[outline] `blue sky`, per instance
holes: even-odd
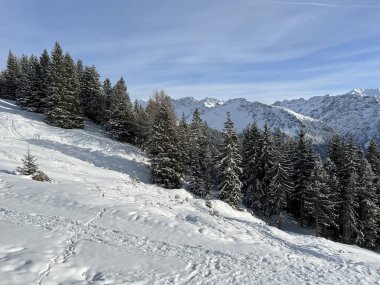
[[[270,103],[278,100],[318,95],[343,93],[354,88],[380,88],[380,1],[323,0],[300,1],[240,0],[231,1],[221,0],[195,0],[189,1],[167,0],[119,0],[108,1],[86,0],[45,1],[37,0],[2,0],[0,4],[0,67],[4,67],[9,48],[16,54],[39,54],[45,47],[50,51],[55,41],[59,41],[65,51],[69,51],[74,58],[83,60],[85,64],[95,65],[103,78],[109,77],[113,83],[122,75],[125,79],[132,98],[148,98],[154,89],[165,89],[169,95],[175,98],[190,96],[197,98],[212,97],[223,99],[239,97]]]

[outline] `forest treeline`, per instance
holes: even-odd
[[[146,151],[150,157],[153,183],[171,189],[183,186],[196,195],[205,199],[216,196],[238,209],[241,203],[263,218],[275,222],[280,229],[286,214],[293,215],[301,225],[315,227],[317,236],[370,248],[374,248],[380,242],[380,158],[376,141],[372,140],[367,149],[363,149],[352,140],[335,135],[328,144],[326,155],[322,160],[304,131],[300,129],[297,138],[289,137],[278,129],[272,131],[267,123],[261,130],[254,121],[238,138],[230,114],[226,114],[225,128],[222,133],[209,128],[201,118],[200,111],[196,109],[189,124],[185,117],[177,118],[170,99],[163,91],[155,91],[145,108],[136,101],[132,104],[125,82],[121,77],[113,86],[108,78],[102,82],[95,66],[85,66],[80,60],[75,63],[69,53],[64,53],[57,42],[50,54],[45,49],[40,56],[16,56],[9,51],[6,69],[0,73],[0,98],[14,100],[22,109],[44,114],[48,124],[63,128],[83,128],[85,117],[102,126],[113,139],[136,145]]]

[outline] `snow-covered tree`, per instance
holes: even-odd
[[[303,226],[305,217],[304,203],[305,195],[309,183],[309,179],[314,166],[312,150],[309,143],[306,138],[305,130],[301,130],[298,137],[295,148],[293,168],[294,168],[294,191],[292,195],[292,203],[291,208],[295,216],[299,218],[301,226]]]
[[[16,101],[19,106],[23,109],[28,109],[28,107],[33,99],[32,97],[31,74],[31,68],[28,57],[26,55],[22,55],[20,62],[19,75],[19,77],[17,83],[17,88]]]
[[[155,115],[152,132],[149,144],[149,150],[151,158],[152,176],[153,183],[157,184],[169,189],[178,188],[180,185],[180,179],[181,175],[179,167],[177,141],[175,130],[175,120],[174,111],[169,108],[171,107],[161,103]]]
[[[243,139],[242,148],[242,174],[241,181],[243,185],[242,187],[243,197],[244,202],[249,208],[253,207],[258,189],[257,187],[258,181],[258,175],[260,164],[261,150],[260,143],[261,137],[261,133],[255,121],[252,125],[245,130]]]
[[[6,69],[5,74],[5,87],[4,98],[6,99],[15,100],[16,98],[20,73],[19,62],[16,56],[10,51],[9,50]]]
[[[292,174],[292,167],[289,153],[288,152],[285,141],[279,129],[278,129],[273,137],[273,145],[269,156],[270,162],[270,167],[268,174],[270,181],[268,195],[268,216],[276,215],[276,221],[278,228],[280,228],[284,217],[283,212],[287,205],[287,199],[289,195],[293,191]]]
[[[374,184],[375,176],[369,163],[363,156],[359,162],[358,169],[358,201],[359,205],[358,214],[358,233],[356,242],[360,245],[367,247],[375,247],[379,232],[378,226],[380,210],[378,204],[378,196],[376,193],[376,188]]]
[[[115,85],[112,92],[111,97],[111,103],[110,110],[109,119],[106,125],[106,128],[110,133],[113,138],[124,142],[135,143],[136,136],[135,125],[135,121],[132,104],[123,78],[121,78]]]
[[[69,53],[64,56],[59,43],[55,43],[51,58],[52,62],[49,66],[49,91],[46,114],[46,119],[49,124],[63,128],[83,128],[83,117],[80,106],[80,96],[79,81],[76,67]]]
[[[227,113],[227,120],[224,127],[224,140],[218,165],[219,173],[220,178],[221,182],[219,186],[220,194],[219,192],[219,197],[230,205],[236,207],[240,204],[242,197],[241,189],[242,185],[240,179],[241,169],[239,166],[241,161],[241,157],[239,151],[239,147],[235,130],[234,129],[234,124],[231,119],[230,114],[231,113]]]
[[[306,190],[305,195],[305,208],[306,212],[310,214],[315,221],[316,235],[317,237],[322,236],[326,236],[326,231],[328,227],[335,225],[336,213],[336,205],[334,195],[330,186],[330,179],[329,175],[325,170],[323,165],[321,161],[317,160],[315,163],[314,168],[311,174],[309,183]]]
[[[27,152],[22,160],[23,165],[22,166],[17,168],[16,170],[21,174],[24,175],[31,175],[35,174],[38,170],[38,165],[37,165],[35,156],[32,155],[29,148],[28,147]]]

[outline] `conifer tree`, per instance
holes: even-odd
[[[134,111],[136,135],[136,143],[140,148],[145,149],[147,143],[149,139],[150,129],[149,119],[147,114],[145,110],[142,105],[137,102],[137,100],[136,99],[134,107]]]
[[[357,210],[358,206],[358,185],[357,183],[358,179],[356,171],[352,171],[348,179],[344,188],[345,190],[343,194],[342,205],[342,211],[341,215],[342,221],[342,241],[345,243],[352,243],[356,237],[358,230],[358,215]]]
[[[31,69],[28,57],[26,55],[22,55],[20,62],[19,77],[18,76],[17,86],[16,103],[23,109],[28,109],[28,105],[30,105],[30,101],[33,100],[32,96],[31,75]]]
[[[313,155],[306,138],[304,130],[300,130],[296,144],[296,147],[294,155],[294,191],[292,197],[292,207],[293,213],[297,218],[298,216],[301,226],[303,226],[305,217],[304,203],[305,195],[309,181],[310,176],[313,169]]]
[[[95,66],[86,66],[84,69],[81,80],[81,96],[82,108],[84,115],[88,118],[92,120],[96,123],[100,123],[103,121],[103,117],[107,107],[106,98],[101,92],[100,76],[96,70]]]
[[[0,98],[5,98],[5,89],[6,75],[5,71],[0,71]]]
[[[136,136],[135,125],[135,120],[133,111],[133,107],[123,78],[121,78],[115,85],[112,92],[112,97],[110,111],[110,116],[106,128],[110,133],[113,138],[121,141],[131,143],[135,143]]]
[[[35,87],[34,94],[36,106],[36,111],[40,113],[46,113],[48,94],[49,96],[49,78],[50,58],[46,48],[41,55],[39,59],[39,65],[35,64],[36,82],[33,83]]]
[[[205,139],[203,131],[203,123],[201,119],[199,110],[197,108],[193,114],[193,118],[189,128],[190,134],[189,133],[190,149],[190,165],[191,191],[200,197],[204,186],[203,171],[203,166],[204,158],[203,153],[205,145]]]
[[[186,121],[186,118],[184,114],[183,114],[181,119],[178,125],[178,142],[179,162],[179,166],[182,177],[186,177],[189,173],[190,169],[190,164],[189,149],[190,145],[189,134],[189,127]]]
[[[159,104],[158,109],[155,115],[151,138],[149,144],[149,150],[151,158],[151,162],[153,181],[155,183],[169,189],[178,188],[180,185],[180,175],[178,157],[177,140],[175,130],[175,119],[174,112],[169,105]]]
[[[272,138],[268,123],[266,121],[264,128],[261,138],[260,143],[260,149],[261,147],[259,162],[258,181],[256,191],[254,194],[253,199],[256,208],[264,215],[268,215],[268,199],[270,179],[269,171],[271,166],[270,155],[272,148]]]
[[[22,160],[23,164],[20,168],[19,166],[16,170],[21,174],[24,175],[31,175],[35,174],[38,170],[38,165],[37,165],[35,156],[32,155],[29,148],[28,147],[27,152]]]
[[[376,142],[374,139],[372,139],[369,144],[366,157],[372,168],[372,170],[376,176],[380,176],[380,157],[377,143]]]
[[[84,119],[83,114],[81,109],[80,96],[80,84],[79,79],[77,74],[77,70],[74,62],[70,55],[71,54],[66,53],[64,57],[64,72],[66,81],[64,90],[65,90],[64,98],[62,107],[66,110],[66,121],[63,127],[66,128],[83,128]]]
[[[246,129],[244,133],[242,148],[242,176],[241,180],[243,185],[242,188],[243,195],[243,199],[246,205],[251,208],[255,205],[255,196],[258,190],[257,183],[260,164],[261,150],[260,146],[261,134],[260,132],[255,121],[251,126]]]
[[[234,129],[234,124],[231,119],[229,111],[227,114],[227,120],[224,127],[224,139],[218,166],[221,182],[219,186],[220,194],[219,192],[219,197],[230,205],[236,207],[240,204],[242,197],[241,190],[242,184],[240,178],[241,170],[239,166],[241,161],[241,157],[239,151],[239,147],[235,130]]]
[[[310,214],[313,218],[315,222],[316,234],[317,237],[322,236],[326,236],[327,228],[335,225],[336,213],[336,206],[335,202],[334,195],[330,186],[330,178],[328,174],[325,170],[321,161],[317,160],[315,164],[314,168],[311,174],[309,184],[307,185],[307,189],[305,193],[305,208],[306,212]]]
[[[268,212],[269,216],[276,215],[276,222],[279,229],[282,225],[283,217],[283,212],[287,205],[287,199],[288,195],[292,192],[293,188],[292,177],[292,167],[288,152],[287,152],[285,140],[282,135],[279,129],[277,129],[275,134],[273,137],[273,146],[269,155],[270,160],[271,164],[268,173],[270,180],[268,195]]]
[[[328,176],[328,186],[330,189],[331,195],[330,199],[335,205],[335,217],[333,221],[327,229],[323,236],[327,238],[332,238],[338,241],[340,233],[339,228],[340,224],[340,218],[342,197],[340,185],[337,176],[337,168],[335,164],[328,157],[323,161],[324,168]],[[326,232],[329,231],[329,233]]]
[[[105,98],[106,104],[105,111],[102,124],[105,125],[106,125],[110,118],[111,109],[112,93],[113,88],[112,87],[111,81],[107,78],[103,81],[102,88],[102,93]]]
[[[19,78],[20,74],[19,63],[17,57],[10,51],[9,50],[6,69],[5,74],[5,92],[4,97],[5,99],[16,100]]]
[[[379,231],[378,226],[380,210],[378,206],[378,196],[376,193],[376,188],[374,184],[375,176],[369,163],[363,156],[360,160],[358,167],[358,201],[359,205],[358,222],[358,235],[356,241],[359,245],[372,248],[376,246],[376,241],[378,237]]]

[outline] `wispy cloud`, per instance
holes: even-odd
[[[333,8],[380,8],[380,5],[368,4],[336,4],[332,3],[316,2],[311,2],[291,1],[280,1],[264,0],[264,2],[268,3],[286,5],[291,5],[312,6],[324,7]]]

